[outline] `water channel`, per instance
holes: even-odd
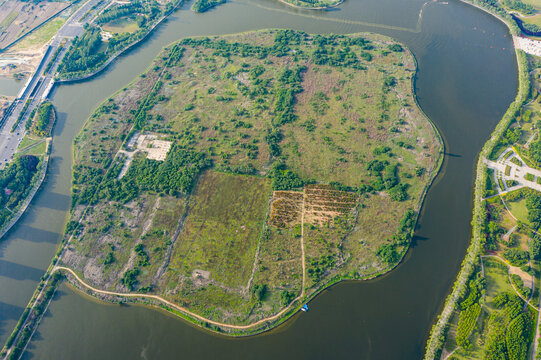
[[[205,14],[193,14],[187,3],[152,34],[150,39],[120,58],[101,75],[89,81],[57,87],[52,97],[59,116],[54,132],[55,136],[49,173],[42,189],[18,225],[0,244],[0,342],[5,341],[23,310],[56,249],[68,210],[72,155],[72,140],[94,108],[104,99],[130,81],[147,67],[163,46],[184,36],[222,34],[265,28],[293,28],[313,33],[350,33],[368,31],[389,35],[406,44],[414,53],[420,65],[415,88],[422,108],[436,124],[445,139],[447,155],[442,172],[428,193],[412,247],[405,261],[393,272],[374,281],[342,283],[326,291],[311,302],[311,312],[299,315],[274,331],[256,337],[233,339],[210,334],[159,311],[137,306],[119,306],[100,303],[74,292],[64,285],[58,291],[23,358],[28,359],[295,359],[421,359],[429,329],[438,313],[457,273],[469,241],[472,198],[473,172],[477,154],[515,95],[517,86],[516,63],[511,39],[505,25],[484,12],[455,0],[445,3],[420,0],[347,0],[340,8],[322,12],[293,9],[274,0],[234,0]]]

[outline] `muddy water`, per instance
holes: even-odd
[[[424,4],[424,0],[347,0],[340,8],[322,12],[292,9],[274,0],[235,0],[205,14],[195,14],[189,11],[190,2],[177,12],[144,43],[118,60],[102,75],[87,82],[59,87],[52,98],[59,114],[52,155],[51,171],[42,190],[21,222],[5,241],[0,243],[0,340],[6,339],[55,251],[69,205],[69,195],[72,140],[94,107],[145,69],[163,46],[184,36],[223,34],[270,27],[293,28],[315,33],[347,33],[370,31],[392,36],[403,42],[414,52],[419,64],[416,88],[421,106],[442,132],[447,146],[447,154],[442,173],[428,194],[412,248],[403,264],[390,274],[375,281],[341,283],[312,300],[310,312],[301,314],[269,334],[243,339],[230,339],[209,334],[158,311],[135,306],[121,307],[99,303],[82,296],[62,285],[24,356],[28,359],[168,359],[172,358],[195,359],[319,359],[342,358],[383,359],[417,359],[421,357],[428,332],[455,278],[469,240],[473,176],[476,155],[516,93],[516,64],[511,40],[504,25],[483,12],[459,2]]]
[[[18,81],[12,78],[0,78],[0,95],[12,96],[16,96],[17,95],[19,90],[23,87],[24,83],[27,80]]]

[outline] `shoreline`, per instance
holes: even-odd
[[[335,4],[330,6],[320,7],[307,7],[296,5],[287,1],[288,0],[277,0],[281,3],[285,4],[289,6],[297,9],[314,10],[323,10],[332,9],[337,7],[341,5],[346,0],[339,0],[339,2]]]
[[[478,154],[475,175],[473,207],[471,224],[472,228],[470,244],[467,249],[459,271],[456,277],[451,290],[446,298],[443,306],[431,328],[425,348],[424,360],[438,359],[441,354],[445,341],[445,334],[448,329],[449,322],[458,302],[466,291],[467,280],[473,271],[481,253],[484,239],[479,225],[486,216],[483,204],[483,193],[486,176],[484,159],[488,156],[503,133],[508,127],[513,118],[515,113],[522,105],[528,96],[529,88],[528,70],[524,52],[516,47],[513,41],[517,63],[517,75],[519,81],[517,95],[496,126]],[[507,26],[510,34],[514,37],[516,29],[498,14],[494,14],[487,9],[465,0],[459,0],[462,2],[480,9],[501,21]],[[527,84],[528,88],[524,90]]]

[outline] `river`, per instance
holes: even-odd
[[[18,225],[0,245],[0,341],[5,341],[23,310],[57,247],[69,206],[69,190],[71,179],[72,141],[85,120],[100,102],[144,71],[163,46],[184,36],[222,34],[265,28],[293,28],[314,33],[350,33],[368,31],[389,35],[406,44],[416,56],[419,66],[416,89],[421,107],[436,124],[445,140],[447,153],[442,171],[428,193],[411,249],[403,263],[391,273],[374,281],[341,283],[318,296],[310,304],[311,312],[299,314],[271,333],[248,338],[234,339],[213,335],[159,311],[138,306],[119,306],[100,303],[61,285],[23,358],[28,359],[277,359],[421,359],[430,327],[441,308],[459,268],[469,241],[474,170],[477,154],[515,95],[518,83],[516,62],[510,36],[504,24],[484,12],[455,0],[443,3],[420,0],[348,0],[338,8],[330,11],[314,11],[293,9],[274,0],[233,0],[207,13],[195,14],[189,10],[190,2],[176,12],[143,43],[120,58],[101,75],[89,81],[55,88],[52,99],[58,112],[50,171],[42,189]]]

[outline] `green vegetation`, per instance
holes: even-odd
[[[534,7],[520,0],[503,0],[502,2],[504,6],[512,10],[518,11],[523,14],[526,15],[533,15],[536,11]]]
[[[50,132],[49,127],[51,120],[54,116],[54,108],[51,103],[46,101],[41,104],[40,105],[37,111],[37,117],[34,125],[32,129],[33,133],[39,136],[48,136]]]
[[[341,0],[282,0],[285,2],[291,5],[298,7],[304,8],[321,9],[333,7],[338,5],[343,1]]]
[[[511,265],[516,266],[521,266],[525,264],[528,260],[529,256],[527,251],[515,249],[509,249],[505,251],[504,256],[506,260],[508,260]]]
[[[509,160],[516,165],[521,166],[523,166],[523,163],[516,157],[514,157]]]
[[[92,69],[104,63],[107,57],[105,53],[99,51],[102,45],[101,30],[97,27],[87,26],[84,33],[80,37],[74,39],[69,51],[67,52],[58,68],[58,70],[61,75],[71,73],[75,73],[89,69]]]
[[[6,168],[0,171],[0,209],[0,228],[2,228],[12,217],[31,190],[35,176],[39,171],[39,165],[40,161],[37,157],[30,155],[24,155],[14,159],[12,163]]]
[[[458,326],[456,332],[456,341],[458,346],[464,346],[467,340],[474,329],[481,311],[481,306],[479,303],[481,296],[481,292],[484,288],[485,284],[481,277],[478,281],[470,280],[468,295],[460,305],[461,310],[459,316]]]
[[[28,98],[30,99],[27,99],[17,119],[17,120],[12,127],[11,132],[13,132],[15,131],[22,120],[26,112],[32,101],[32,98]]]
[[[106,64],[108,60],[115,56],[134,43],[144,38],[153,28],[159,22],[179,4],[181,0],[173,0],[163,3],[159,3],[153,0],[142,0],[127,4],[116,4],[103,11],[96,19],[94,25],[85,25],[85,31],[80,37],[76,37],[58,68],[59,77],[64,80],[81,78],[98,70]],[[107,40],[102,39],[101,29],[114,31],[113,36]]]
[[[526,198],[526,207],[528,211],[527,219],[533,228],[537,230],[541,225],[541,194],[532,191]]]
[[[195,12],[201,13],[206,11],[214,7],[224,3],[227,1],[225,0],[196,0],[192,6],[192,10]]]
[[[44,74],[47,74],[55,62],[57,58],[61,52],[63,50],[64,46],[63,44],[60,44],[53,55],[51,59],[47,64],[44,70]]]
[[[58,17],[50,21],[49,21],[38,29],[29,34],[22,39],[13,46],[10,50],[17,51],[30,48],[38,48],[42,46],[48,42],[58,31],[66,21],[66,19],[62,17]]]
[[[469,281],[468,290],[459,306],[460,312],[454,315],[450,325],[445,346],[446,351],[454,351],[453,358],[458,359],[526,359],[531,339],[537,313],[524,306],[524,302],[515,292],[508,278],[508,267],[500,259],[483,258],[485,277],[478,266],[473,279]],[[523,295],[529,296],[529,288],[523,288],[521,277],[517,275],[511,275],[513,283]]]
[[[286,305],[294,308],[329,285],[346,278],[362,279],[377,276],[396,266],[408,249],[422,198],[439,165],[441,146],[434,129],[415,105],[410,83],[416,66],[410,52],[382,35],[313,35],[289,30],[272,30],[223,37],[184,39],[165,48],[145,73],[98,107],[75,140],[72,217],[66,232],[75,235],[63,263],[102,289],[157,294],[209,319],[230,324],[248,324],[278,314]],[[165,143],[171,145],[165,157],[157,161],[151,152]],[[90,260],[97,272],[85,272]],[[370,61],[363,53],[374,54]],[[260,325],[267,329],[273,322]]]

